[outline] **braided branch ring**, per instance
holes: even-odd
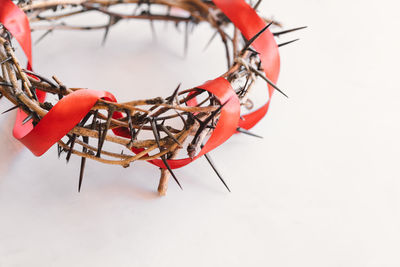
[[[180,185],[172,170],[186,165],[222,144],[240,129],[245,131],[251,128],[261,120],[267,112],[272,94],[276,86],[280,65],[278,47],[268,27],[272,24],[258,16],[255,10],[243,0],[215,0],[211,1],[191,0],[155,0],[149,1],[127,0],[68,0],[21,2],[16,5],[10,0],[0,0],[0,23],[4,26],[0,31],[0,59],[2,71],[0,78],[0,93],[19,108],[13,132],[14,136],[37,156],[41,155],[57,142],[60,153],[67,152],[67,161],[72,153],[82,157],[82,167],[86,157],[104,163],[126,166],[136,160],[146,160],[162,169],[159,192],[165,194],[170,173]],[[177,90],[169,97],[118,103],[110,92],[65,87],[55,76],[53,82],[32,71],[31,31],[45,28],[49,31],[60,28],[67,29],[107,29],[122,19],[130,18],[168,21],[190,23],[208,22],[217,32],[225,44],[228,62],[228,72],[197,87],[181,91]],[[37,21],[57,21],[63,18],[94,10],[106,14],[110,19],[107,25],[93,27],[71,26],[62,23],[45,26],[41,25],[35,26]],[[244,115],[240,116],[240,105],[247,102],[247,91],[258,75],[268,82],[269,98],[261,108]],[[113,12],[108,8],[117,4],[134,5],[138,7],[148,4],[148,10],[132,15],[124,15]],[[17,40],[28,58],[28,66],[23,70],[14,54],[11,44],[12,37]],[[132,155],[121,154],[102,150],[105,141],[116,143],[133,151]],[[154,14],[150,12],[150,5],[166,6],[168,10],[167,15]],[[176,129],[163,123],[173,119],[181,119],[184,124],[183,129]],[[45,101],[46,92],[59,95],[59,101],[54,105]],[[155,137],[151,140],[140,140],[139,135],[140,131],[152,131]],[[179,150],[186,146],[189,157],[181,159],[175,159]],[[234,36],[230,37],[224,32],[224,28],[231,24],[235,26]],[[187,15],[178,16],[170,14],[171,7],[186,11]],[[233,83],[246,79],[245,85],[237,89],[233,87]],[[98,139],[97,146],[89,146],[89,138]],[[198,104],[197,95],[207,95],[206,100]],[[174,115],[160,116],[169,111],[175,111]],[[204,146],[202,144],[209,132],[212,132]],[[232,56],[227,42],[232,42]],[[82,151],[75,149],[75,145],[81,145]],[[98,112],[105,109],[108,115]],[[240,33],[243,37],[243,43],[240,39]],[[63,136],[69,140],[63,142]],[[83,172],[81,168],[80,184]],[[52,15],[45,15],[51,10]]]

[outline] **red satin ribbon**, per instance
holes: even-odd
[[[40,121],[33,129],[32,124],[21,125],[24,113],[19,111],[13,133],[15,137],[19,140],[36,155],[40,156],[78,124],[100,98],[116,102],[115,97],[110,93],[102,91],[86,90],[79,90],[61,99]],[[179,168],[186,165],[222,144],[234,134],[238,126],[247,129],[251,128],[263,118],[267,112],[272,94],[274,89],[269,85],[269,98],[266,104],[257,110],[243,116],[244,120],[240,120],[240,101],[227,79],[220,77],[207,82],[198,88],[204,89],[215,95],[221,104],[225,104],[221,111],[219,119],[215,129],[205,145],[196,157],[167,161],[172,169]],[[228,17],[247,39],[251,38],[267,25],[259,16],[244,0],[213,0],[217,7]],[[18,41],[23,49],[28,59],[28,69],[32,64],[31,41],[29,22],[24,12],[9,0],[0,0],[0,21]],[[272,82],[276,83],[279,72],[279,57],[278,48],[271,32],[267,29],[252,45],[259,52],[265,74]],[[114,134],[123,137],[130,138],[128,129],[124,128],[113,129]],[[166,167],[160,159],[148,161],[162,168]],[[115,112],[112,118],[121,118],[123,114]],[[45,94],[39,91],[38,96],[43,102]],[[133,153],[140,153],[141,149],[133,149]]]
[[[255,10],[251,7],[243,0],[212,0],[216,5],[233,23],[241,32],[245,38],[249,40],[267,25],[263,19],[259,17]],[[276,84],[279,75],[280,65],[280,60],[278,48],[273,35],[269,30],[266,30],[254,41],[252,45],[259,55],[265,74],[272,82]],[[239,126],[246,129],[250,129],[262,119],[267,113],[274,88],[268,84],[269,94],[268,101],[260,108],[253,112],[242,116],[244,119],[239,122]]]
[[[19,43],[28,59],[28,66],[32,66],[31,38],[31,32],[28,19],[24,12],[20,9],[10,0],[0,0],[0,21],[7,29]]]
[[[13,36],[17,40],[24,52],[27,57],[28,62],[27,67],[28,70],[32,70],[32,62],[31,39],[31,32],[28,19],[24,12],[20,9],[10,0],[0,0],[0,21]],[[21,109],[18,109],[14,125],[13,132],[14,137],[23,135],[21,134],[30,132],[33,128],[32,122],[22,123],[27,116]],[[39,90],[37,90],[36,94],[40,102],[44,102],[46,93]]]

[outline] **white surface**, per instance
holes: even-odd
[[[0,266],[335,266],[400,266],[400,185],[398,164],[400,146],[398,69],[400,40],[399,35],[398,1],[264,1],[261,10],[264,15],[271,15],[283,22],[286,28],[308,25],[309,29],[286,37],[302,37],[300,42],[281,49],[282,69],[279,84],[291,97],[288,101],[276,93],[268,117],[252,130],[264,136],[263,140],[238,135],[211,154],[233,191],[227,193],[205,161],[201,159],[189,166],[177,171],[185,190],[181,192],[172,181],[166,198],[158,198],[155,194],[159,173],[154,167],[139,162],[127,169],[101,165],[88,160],[82,193],[76,193],[80,159],[73,158],[67,167],[64,160],[58,160],[54,148],[41,158],[36,158],[26,150],[11,164],[9,172],[0,177]],[[221,73],[225,66],[222,47],[217,40],[204,55],[200,50],[212,33],[205,25],[194,31],[187,60],[181,60],[183,36],[177,35],[170,24],[168,33],[158,24],[158,45],[152,43],[149,25],[131,21],[112,28],[106,47],[99,46],[103,33],[56,32],[34,48],[35,70],[50,76],[55,74],[69,85],[111,90],[122,100],[168,94],[182,80],[184,88],[194,86]]]

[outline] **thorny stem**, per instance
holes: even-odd
[[[101,131],[101,135],[97,129],[83,123],[76,126],[68,133],[68,137],[75,136],[102,140],[94,146],[75,138],[72,145],[60,140],[58,143],[62,150],[81,157],[95,160],[104,163],[126,167],[132,162],[138,160],[149,160],[159,158],[167,155],[168,160],[175,158],[185,142],[190,143],[187,149],[190,156],[198,150],[203,140],[218,120],[220,105],[215,105],[214,97],[210,95],[203,101],[196,106],[188,106],[187,102],[191,99],[207,92],[198,88],[194,88],[178,91],[178,87],[174,96],[165,99],[160,97],[144,100],[138,100],[121,103],[116,103],[100,99],[92,108],[92,112],[96,112],[96,121],[92,122],[92,126],[96,125]],[[242,104],[246,103],[249,89],[260,74],[257,69],[260,59],[252,52],[246,49],[238,29],[234,28],[233,38],[225,32],[226,27],[231,23],[211,1],[191,0],[147,0],[51,0],[49,1],[18,2],[19,7],[26,13],[31,23],[31,30],[41,30],[69,29],[90,30],[104,28],[108,29],[123,19],[146,19],[151,21],[171,21],[175,23],[196,24],[203,22],[208,22],[220,36],[224,44],[228,66],[228,70],[222,76],[232,83],[239,81],[246,77],[250,79],[249,87],[237,91]],[[9,34],[4,27],[0,27],[0,94],[29,115],[33,114],[33,120],[36,124],[44,117],[52,106],[50,103],[38,103],[34,93],[36,89],[57,95],[59,99],[83,88],[70,88],[63,84],[57,77],[53,76],[54,82],[35,73],[21,68],[10,43],[6,38]],[[96,26],[77,26],[69,25],[59,21],[64,18],[88,12],[99,12],[110,17],[108,24]],[[138,135],[142,130],[146,131],[153,130],[150,121],[163,121],[158,130],[166,135],[158,140],[140,140]],[[172,8],[177,8],[187,11],[189,15],[175,16],[168,14],[155,14],[144,8],[151,5],[157,5]],[[143,150],[138,153],[130,155],[108,151],[103,148],[103,142],[115,143],[130,150],[134,148]],[[122,4],[139,6],[137,13],[128,15],[111,11],[110,7]],[[169,174],[169,170],[163,169],[158,190],[161,196],[166,192]],[[119,127],[124,127],[132,138],[119,137],[108,131]],[[166,124],[176,118],[183,120],[185,126],[181,129],[174,128]],[[117,119],[110,116],[115,112],[121,112],[129,115]],[[110,111],[108,116],[98,112],[102,110]],[[74,144],[83,147],[82,151],[73,148]],[[207,125],[201,125],[201,118],[205,119]],[[170,111],[175,111],[173,115],[169,114],[161,115]],[[39,20],[41,25],[35,25]],[[212,115],[212,120],[206,119]],[[49,22],[48,26],[42,23]]]

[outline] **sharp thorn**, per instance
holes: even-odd
[[[80,171],[79,178],[78,189],[78,193],[80,193],[81,188],[83,179],[84,171],[86,162],[86,158],[84,157],[83,156],[81,160]]]
[[[25,124],[33,118],[33,114],[29,114],[22,122],[22,126],[23,125]]]
[[[50,33],[54,30],[52,29],[47,30],[44,34],[43,34],[35,41],[34,45],[36,45],[42,40]]]
[[[184,118],[183,117],[178,111],[174,110],[180,118],[182,121],[184,125],[184,129],[187,129],[188,127],[188,126]]]
[[[155,122],[154,118],[153,117],[150,121],[154,136],[156,140],[156,142],[159,148],[159,149],[161,153],[162,149],[160,145],[160,138],[156,123]],[[182,190],[183,190],[182,187],[177,178],[170,167],[165,157],[165,155],[164,155],[160,157],[164,163],[164,164],[167,168],[173,177],[175,181]]]
[[[170,173],[175,181],[177,183],[181,190],[183,190],[183,189],[179,181],[170,167],[165,157],[165,156],[164,154],[161,158],[164,164],[167,168]]]
[[[260,60],[257,66],[257,70],[263,71],[261,70],[263,70],[262,66],[262,62]]]
[[[160,145],[160,138],[157,126],[153,117],[150,121],[150,122],[154,136],[156,140],[156,142],[159,148],[160,152],[162,151],[162,147]],[[167,168],[173,177],[175,181],[182,190],[184,190],[183,189],[180,183],[172,170],[169,165],[165,157],[165,155],[164,154],[161,158]]]
[[[247,50],[251,52],[255,55],[258,55],[260,53],[256,51],[250,47],[248,47]]]
[[[98,115],[98,110],[96,110],[93,115],[92,122],[90,128],[93,130],[95,128],[96,122]]]
[[[259,135],[253,133],[243,128],[238,127],[237,130],[238,132],[249,135],[250,136],[256,137],[262,139],[263,137]]]
[[[228,186],[222,177],[222,176],[217,169],[210,156],[207,153],[203,155],[205,156],[205,157],[208,162],[211,166],[215,173],[216,173],[220,180],[224,185],[229,192],[231,192],[230,188]],[[201,147],[203,148],[203,144]]]
[[[113,17],[110,17],[109,19],[109,23],[107,27],[106,26],[102,41],[102,46],[104,46],[109,32],[110,27],[113,21]]]
[[[4,114],[13,110],[17,109],[19,106],[16,106],[12,107],[1,113],[2,114]]]
[[[162,124],[158,126],[173,140],[173,141],[181,147],[182,147],[182,145],[176,138],[167,128],[167,127]]]
[[[248,46],[249,48],[251,44],[266,30],[274,23],[272,22],[271,22],[267,25],[260,31],[255,35],[248,41],[246,43],[244,48],[243,49],[243,50],[247,50]]]
[[[153,20],[151,19],[149,20],[152,33],[153,39],[154,42],[157,43],[157,36]]]
[[[172,104],[173,102],[173,101],[177,95],[181,85],[181,83],[179,83],[177,87],[174,91],[172,95],[166,98],[167,102],[167,104]]]
[[[263,0],[258,0],[258,2],[254,5],[253,9],[256,11],[261,3],[262,1]]]
[[[299,40],[301,39],[295,39],[293,40],[279,44],[278,43],[278,47],[280,47],[290,44]]]
[[[85,168],[86,164],[86,159],[87,158],[83,157],[81,159],[80,171],[79,178],[78,188],[78,192],[80,192],[82,184],[84,173]],[[83,142],[87,144],[89,140],[89,138],[84,136],[83,137]],[[84,146],[82,150],[84,154],[85,153],[87,152],[87,148],[85,147]]]
[[[110,126],[111,121],[114,111],[114,107],[110,107],[108,111],[108,115],[106,123],[105,128],[102,132],[101,137],[99,134],[99,141],[98,150],[96,156],[96,157],[100,157],[102,148],[107,134],[107,132]],[[99,126],[99,130],[101,128],[100,124]],[[99,133],[100,135],[100,132]]]
[[[289,33],[300,30],[307,28],[307,26],[302,26],[304,27],[300,27],[291,29],[278,32],[272,34],[275,36],[278,36],[279,38],[279,36],[284,34]]]
[[[71,138],[71,142],[70,147],[67,154],[66,161],[68,163],[72,154],[73,149],[77,135],[76,137],[76,134],[73,134]]]
[[[57,143],[57,146],[58,158],[60,158],[62,151],[63,151],[61,146]]]
[[[38,101],[37,94],[36,93],[36,89],[35,88],[31,88],[29,89],[35,100]]]
[[[80,127],[83,127],[89,119],[92,114],[90,111],[89,114],[88,112],[79,124]]]
[[[103,144],[101,143],[105,141],[102,141],[102,136],[103,138],[101,123],[99,123],[98,126],[98,137],[99,135],[98,142],[98,148],[97,152],[96,157],[100,157],[102,146]]]
[[[271,81],[259,71],[258,70],[253,68],[252,66],[251,69],[254,73],[260,77],[275,89],[283,95],[288,98],[290,98],[281,90]]]
[[[209,40],[203,49],[203,52],[208,48],[217,35],[218,34],[218,30],[217,32],[216,30]]]
[[[208,124],[218,113],[226,104],[229,100],[227,101],[210,114],[210,116],[205,119],[200,125],[194,137],[193,136],[192,144],[195,144],[197,141],[198,137],[199,137],[201,132],[206,128]]]
[[[202,121],[196,116],[192,113],[190,112],[188,112],[188,115],[192,118],[196,120],[199,124],[202,124],[204,122]]]
[[[155,122],[153,117],[150,121],[150,122],[154,136],[156,140],[156,142],[160,150],[161,153],[161,149],[162,149],[160,145],[160,138],[156,123]]]
[[[55,88],[59,88],[59,86],[55,85],[53,82],[48,79],[33,72],[25,69],[23,71],[28,74],[30,74],[40,79],[40,80],[45,82],[49,84],[53,87]]]
[[[134,141],[135,133],[135,129],[133,127],[132,119],[131,114],[129,110],[125,110],[126,115],[127,113],[128,121],[129,132],[130,134],[132,144]]]

